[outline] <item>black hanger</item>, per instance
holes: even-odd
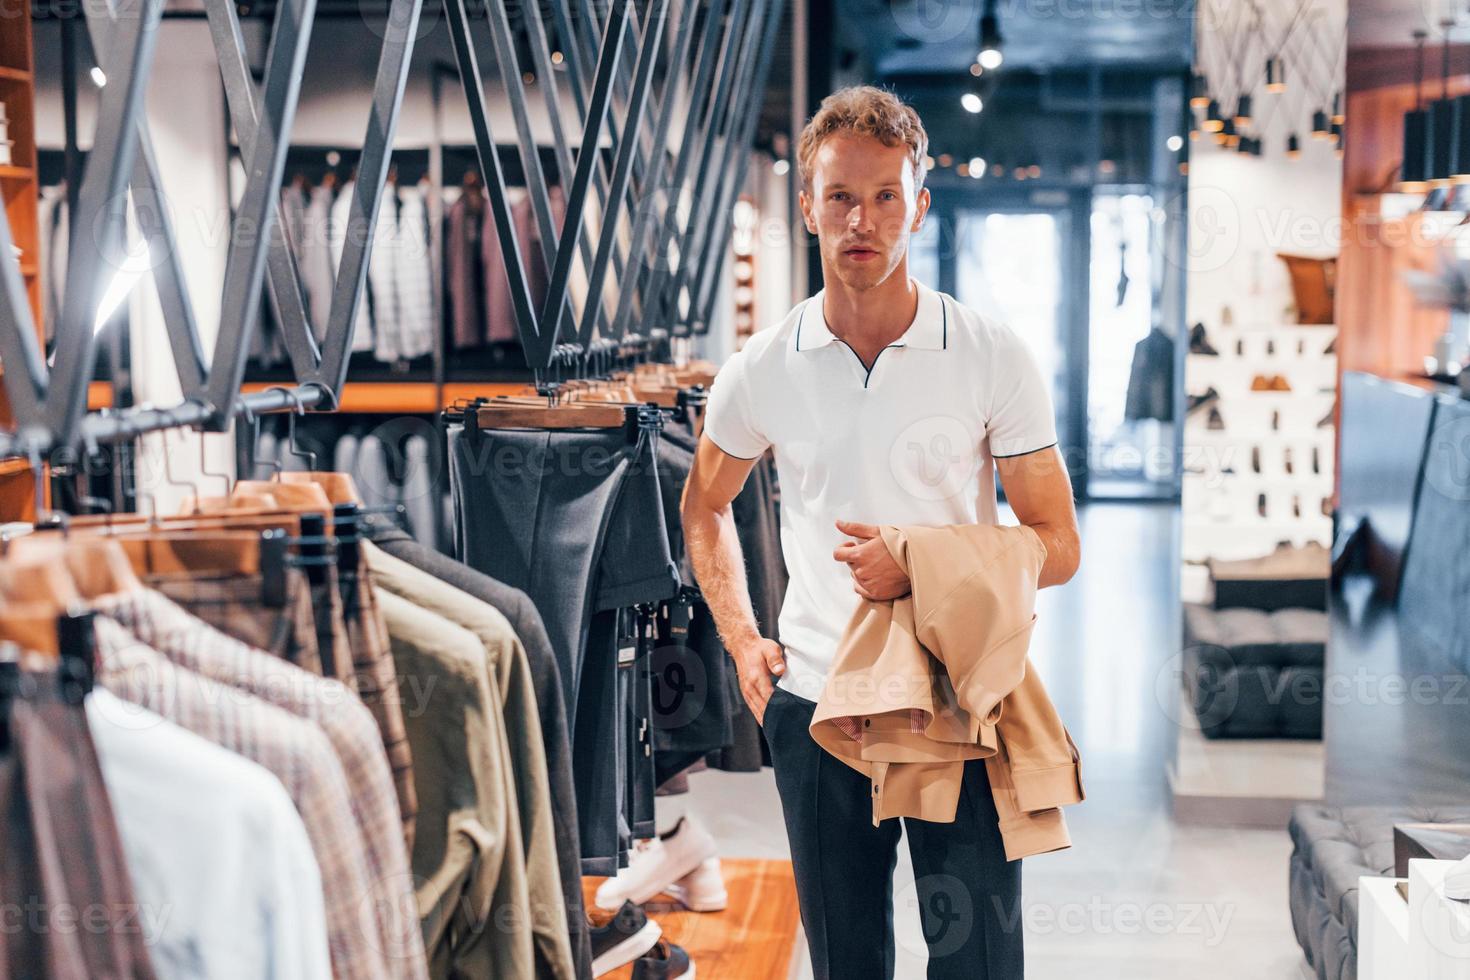
[[[80,610],[61,614],[57,619],[57,634],[60,657],[58,673],[62,696],[69,704],[80,705],[94,686],[96,644],[93,611]]]

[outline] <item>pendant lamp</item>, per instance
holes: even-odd
[[[1416,194],[1423,193],[1428,189],[1427,180],[1426,140],[1427,132],[1427,113],[1422,106],[1423,49],[1426,33],[1417,30],[1414,34],[1417,43],[1415,97],[1415,108],[1405,113],[1403,123],[1402,160],[1400,170],[1400,190],[1405,193]]]
[[[1252,118],[1252,102],[1250,94],[1241,94],[1237,101],[1237,107],[1234,120],[1237,127],[1244,127],[1249,126]]]
[[[1206,115],[1201,127],[1205,132],[1220,133],[1224,126],[1224,120],[1217,100],[1211,99],[1208,103]]]
[[[1266,91],[1274,93],[1280,93],[1285,91],[1286,87],[1285,65],[1280,55],[1266,59]]]
[[[1199,110],[1208,108],[1210,101],[1207,78],[1202,72],[1196,72],[1192,74],[1190,106]]]
[[[1459,116],[1456,101],[1448,96],[1449,56],[1449,32],[1447,26],[1443,36],[1442,61],[1441,97],[1431,102],[1428,108],[1425,141],[1427,145],[1427,177],[1432,187],[1443,188],[1448,186],[1457,167],[1456,152],[1458,145]]]

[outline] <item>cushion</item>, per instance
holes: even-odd
[[[1207,563],[1214,590],[1214,607],[1219,608],[1244,607],[1269,611],[1284,608],[1327,609],[1327,582],[1330,574],[1330,553],[1319,544],[1313,542],[1303,546],[1279,545],[1270,553],[1255,558],[1236,560],[1210,559]]]
[[[1321,738],[1323,673],[1328,627],[1326,614],[1313,609],[1286,609],[1269,612],[1250,609],[1215,609],[1201,604],[1185,604],[1184,680],[1203,734],[1212,738]]]

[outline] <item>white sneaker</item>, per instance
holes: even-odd
[[[685,816],[670,834],[643,842],[635,850],[628,867],[621,870],[616,877],[607,880],[596,890],[595,903],[600,909],[617,910],[626,900],[640,906],[694,871],[706,860],[717,855],[717,845],[712,836],[699,824]]]
[[[728,896],[723,879],[719,857],[711,857],[702,862],[695,870],[665,889],[668,894],[691,912],[712,912],[724,910],[727,906]]]

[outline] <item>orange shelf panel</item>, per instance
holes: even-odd
[[[0,65],[0,80],[6,80],[22,82],[28,82],[33,81],[33,74],[29,71],[19,68]]]
[[[30,168],[11,165],[0,166],[0,179],[15,180],[30,180],[33,176],[34,171]]]

